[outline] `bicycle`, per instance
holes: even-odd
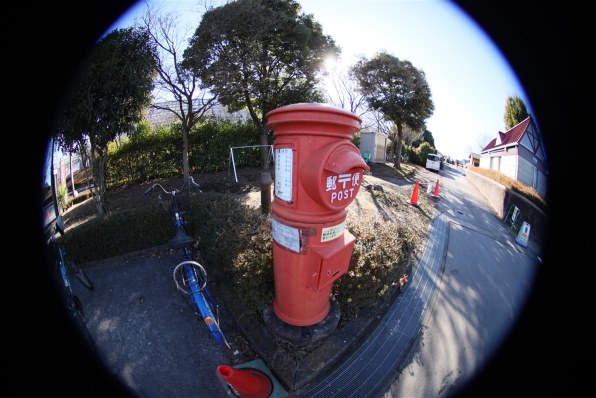
[[[84,320],[84,313],[82,304],[78,296],[74,293],[71,281],[71,275],[75,275],[84,287],[92,291],[94,290],[94,284],[83,269],[74,261],[63,245],[58,242],[56,238],[57,234],[64,235],[64,227],[62,217],[59,215],[56,219],[48,243],[51,252],[55,259],[55,265],[60,277],[56,277],[61,283],[60,287],[64,295],[66,306],[71,318],[77,326],[91,348],[94,349],[94,342]]]
[[[192,300],[192,307],[196,314],[208,328],[210,334],[217,343],[230,347],[220,327],[219,316],[219,306],[215,302],[207,286],[208,282],[207,272],[201,264],[193,259],[192,246],[195,240],[187,234],[187,224],[182,212],[178,206],[177,196],[188,187],[189,193],[192,188],[201,193],[200,187],[190,175],[180,189],[166,190],[160,183],[155,183],[145,191],[145,196],[150,195],[157,187],[161,190],[159,198],[163,207],[168,210],[163,202],[162,195],[168,196],[170,204],[169,209],[174,219],[175,235],[168,243],[169,248],[177,250],[182,248],[183,260],[174,267],[172,274],[177,290],[183,293],[185,297],[189,296]]]

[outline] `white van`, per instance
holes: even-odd
[[[430,170],[434,170],[438,172],[439,172],[440,168],[440,162],[441,158],[439,154],[428,154],[427,156],[426,165],[426,169]]]

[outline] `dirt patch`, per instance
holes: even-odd
[[[245,195],[252,205],[260,206],[259,168],[247,168],[237,171],[237,175],[226,171],[193,175],[194,180],[200,185],[202,191],[207,192],[212,191]],[[115,212],[139,207],[154,201],[156,198],[149,198],[144,195],[145,191],[155,183],[160,183],[166,189],[180,189],[183,184],[183,177],[177,175],[176,177],[155,179],[146,182],[108,189],[107,199],[109,210]],[[63,215],[64,222],[67,230],[75,226],[85,222],[95,217],[97,213],[93,198],[89,198],[70,207]]]
[[[423,185],[419,186],[417,206],[413,206],[411,202],[415,177],[407,177],[409,181],[402,178],[399,185],[394,182],[396,177],[389,177],[391,181],[371,175],[365,175],[363,185],[355,200],[348,208],[348,217],[354,217],[358,214],[365,214],[370,219],[376,218],[386,222],[395,222],[408,227],[418,241],[416,246],[422,246],[427,236],[429,226],[434,214],[435,202],[425,194]]]

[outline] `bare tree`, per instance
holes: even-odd
[[[185,181],[189,175],[189,131],[204,118],[207,112],[217,105],[217,95],[201,88],[200,79],[181,64],[183,52],[187,44],[187,40],[192,34],[190,27],[186,29],[179,22],[179,17],[170,13],[161,13],[157,7],[147,4],[145,12],[141,18],[141,24],[156,47],[158,64],[157,68],[158,76],[156,83],[155,100],[151,106],[156,109],[171,112],[181,123],[183,135],[183,172]],[[167,101],[167,97],[174,100]]]
[[[479,154],[490,142],[491,140],[495,138],[496,137],[490,134],[485,133],[477,137],[476,145],[472,148],[474,152]]]
[[[355,114],[362,119],[365,114],[370,112],[364,98],[357,90],[356,82],[350,78],[348,71],[341,69],[338,67],[334,67],[329,73],[326,79],[327,83],[327,90],[326,97],[328,103],[332,105],[349,111]]]
[[[391,121],[386,119],[381,112],[371,109],[363,96],[358,91],[357,83],[350,75],[349,71],[336,66],[329,71],[326,80],[326,99],[328,104],[350,111],[362,119],[361,131],[372,131],[384,134],[391,138],[395,131],[395,124]]]
[[[368,109],[363,118],[363,129],[372,130],[389,135],[393,128],[394,123],[391,121],[386,119],[383,114],[376,110]]]

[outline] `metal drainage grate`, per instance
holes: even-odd
[[[359,348],[352,353],[349,357],[315,385],[307,385],[295,392],[292,396],[313,398],[324,397],[377,397],[383,395],[399,371],[419,336],[426,310],[430,304],[440,280],[444,262],[444,254],[447,242],[448,222],[444,214],[434,219],[431,233],[422,256],[410,277],[410,281],[374,331]]]

